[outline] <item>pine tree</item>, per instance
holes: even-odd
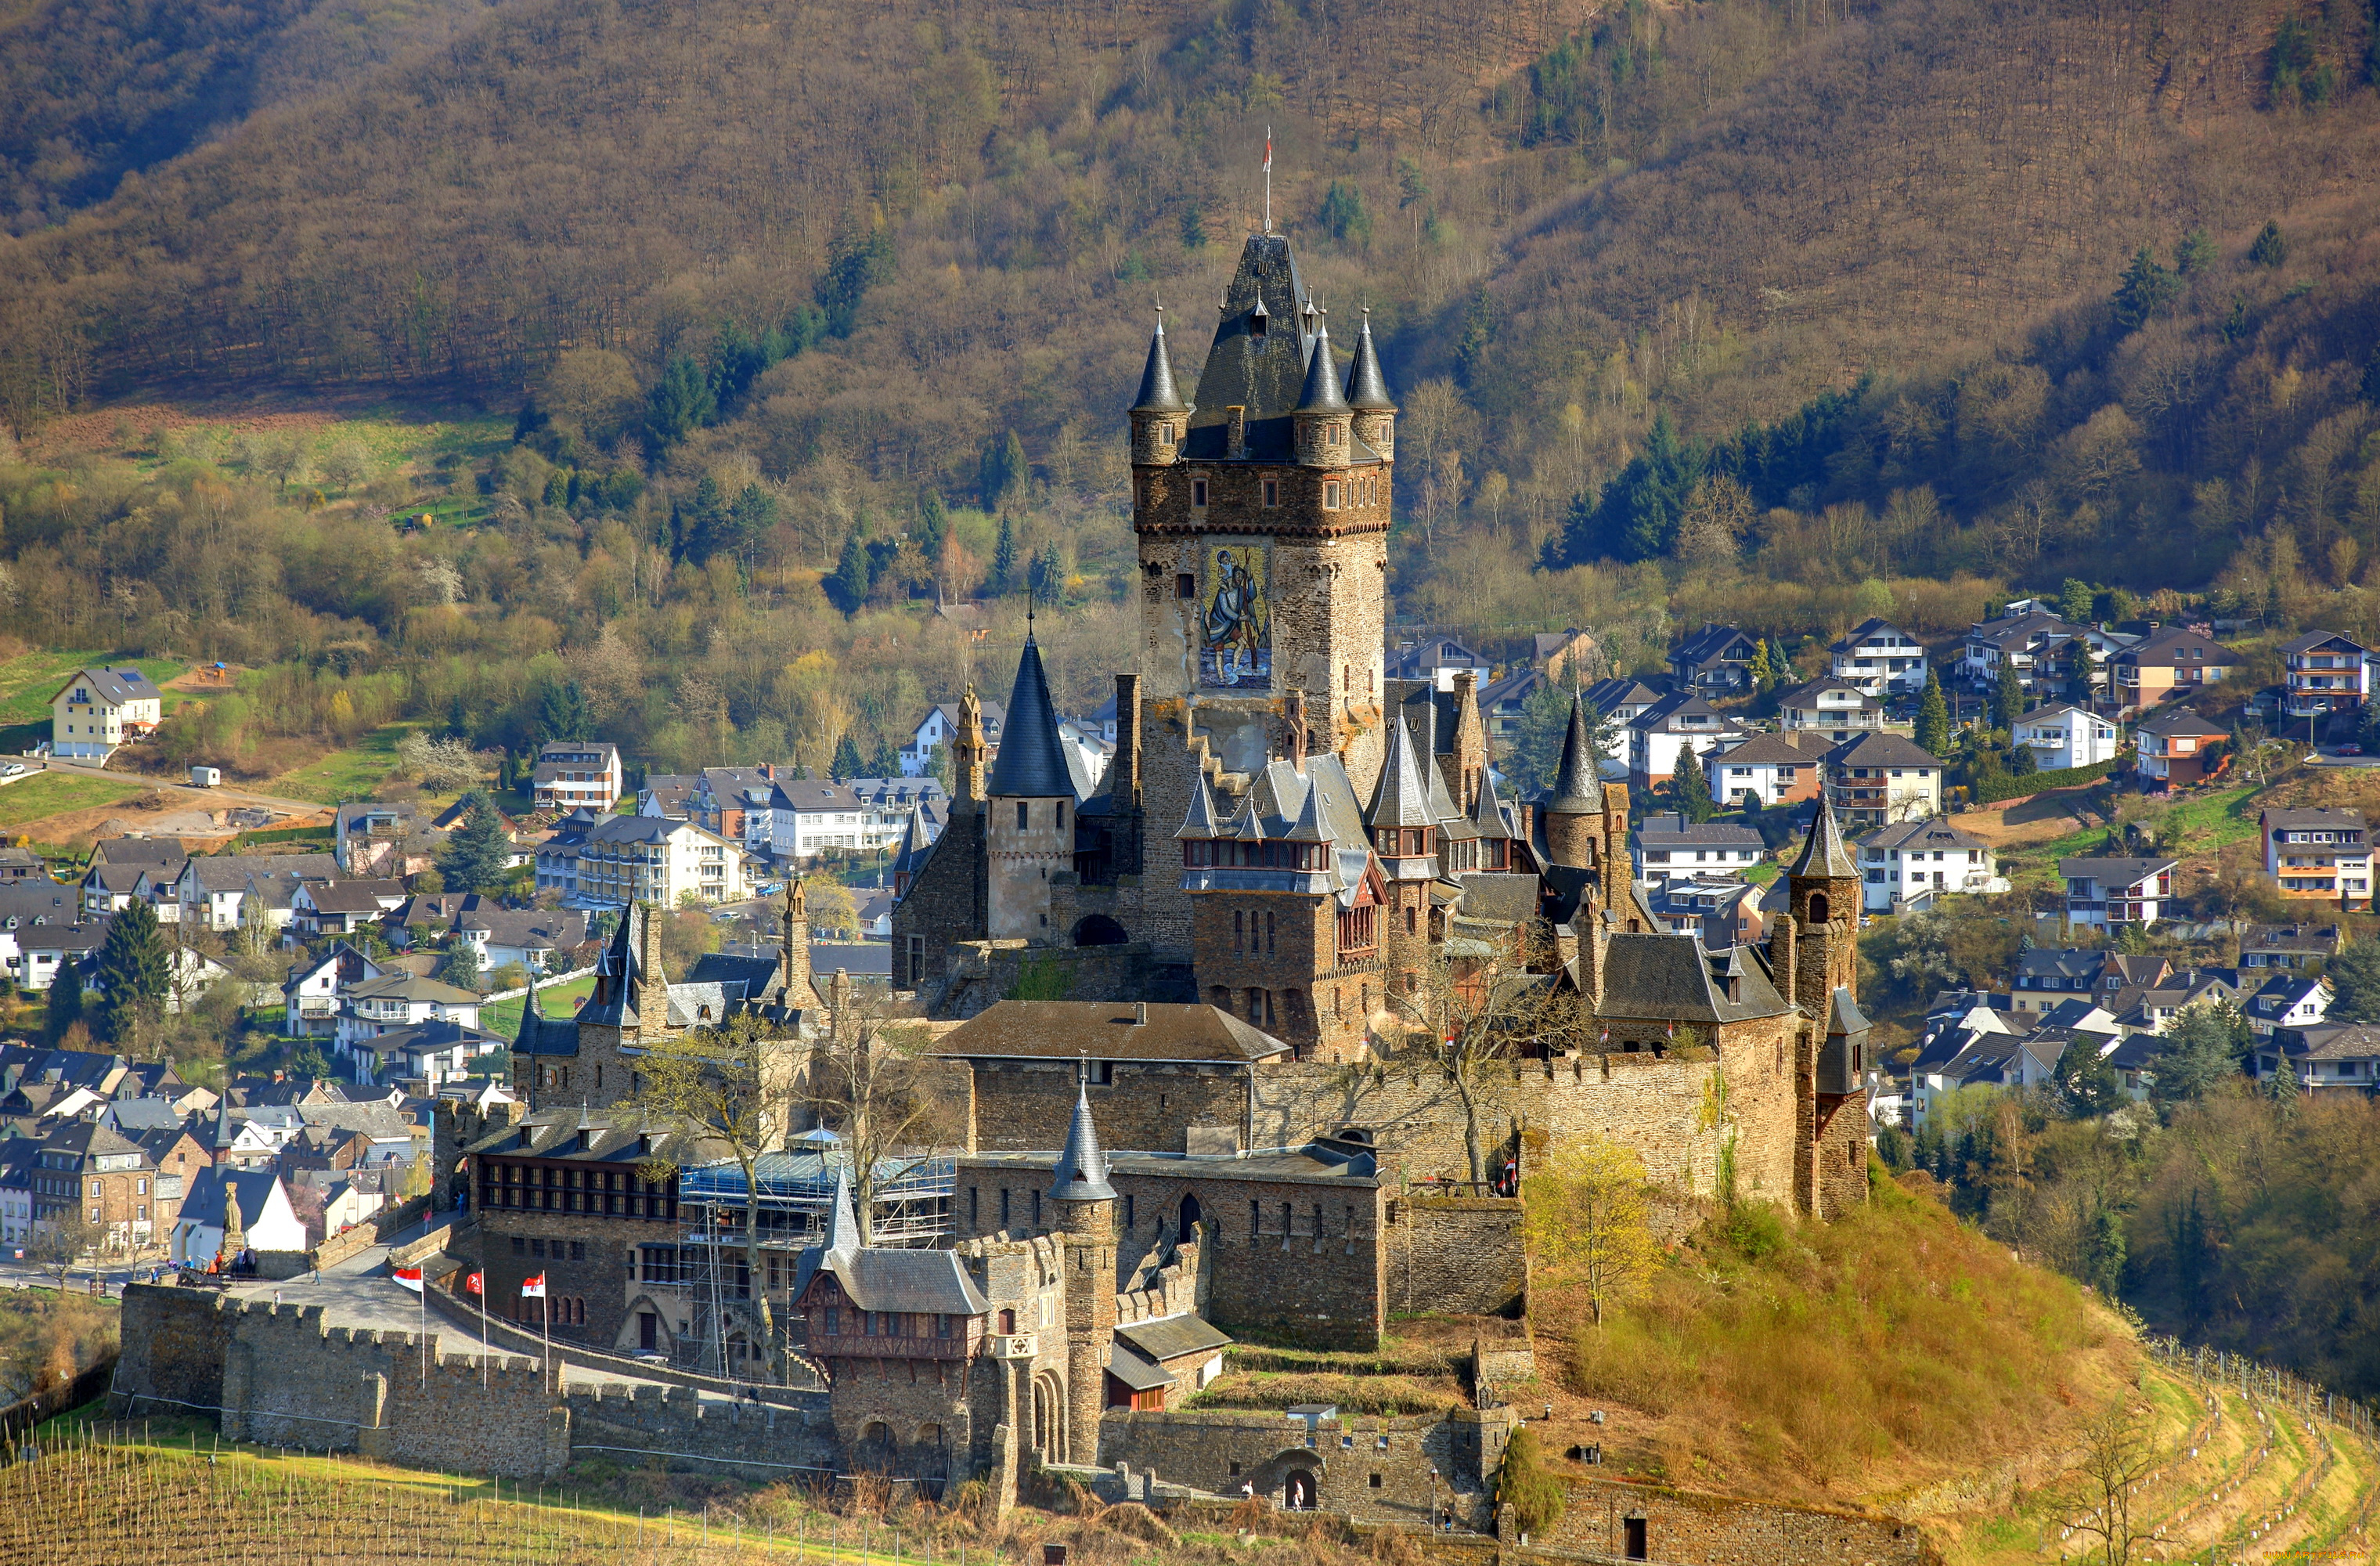
[[[594,718],[581,687],[575,680],[546,684],[540,697],[538,729],[544,742],[586,740],[594,737]]]
[[[1998,727],[2011,731],[2025,709],[2024,691],[2011,658],[2004,653],[2000,660],[1993,707],[1994,721]]]
[[[846,731],[838,740],[830,771],[834,781],[841,783],[863,774],[864,764],[856,742],[850,732]]]
[[[2080,625],[2091,623],[2096,598],[2088,583],[2070,577],[2064,580],[2059,598],[2059,615],[2070,624]]]
[[[79,965],[68,957],[59,966],[46,993],[45,1036],[50,1044],[58,1044],[77,1023],[85,1020],[83,977]]]
[[[1929,668],[1916,721],[1915,734],[1917,744],[1937,757],[1948,757],[1952,746],[1952,728],[1945,697],[1936,672]]]
[[[1689,747],[1682,750],[1676,762],[1677,770],[1668,785],[1670,802],[1690,823],[1708,822],[1718,812],[1699,756]]]
[[[2210,269],[2217,257],[2216,246],[2205,228],[2198,227],[2187,232],[2176,247],[2176,272],[2182,276],[2190,276]]]
[[[506,879],[512,846],[494,802],[483,790],[474,790],[465,799],[466,817],[439,853],[438,868],[446,889],[453,892],[477,891],[487,894],[501,890]]]
[[[2277,268],[2286,263],[2289,251],[2289,242],[2275,220],[2269,220],[2251,247],[2248,258],[2254,264],[2267,268]]]
[[[993,589],[997,593],[1004,593],[1013,589],[1016,571],[1017,549],[1013,517],[1002,516],[992,566]]]
[[[920,552],[930,569],[938,569],[948,533],[948,516],[944,501],[938,491],[928,489],[921,498],[918,517],[919,529],[918,538]]]
[[[846,535],[837,569],[828,580],[828,592],[835,606],[847,614],[853,613],[865,603],[871,587],[868,554],[856,528]]]
[[[152,904],[138,898],[111,919],[96,962],[96,977],[103,994],[99,1017],[100,1031],[107,1040],[127,1046],[137,1042],[142,1025],[153,1023],[161,1014],[170,978],[169,957]]]
[[[2116,320],[2127,330],[2135,330],[2164,310],[2180,291],[2182,285],[2178,275],[2160,265],[2145,244],[2138,249],[2121,277],[2114,301]]]

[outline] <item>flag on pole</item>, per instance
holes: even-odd
[[[544,1275],[540,1272],[524,1280],[520,1286],[520,1296],[527,1298],[544,1298],[546,1294],[546,1286]]]
[[[1273,164],[1273,152],[1272,137],[1268,127],[1265,147],[1264,162],[1262,167],[1265,172],[1269,172]]]
[[[474,1271],[467,1276],[465,1286],[468,1293],[477,1295],[484,1295],[484,1273],[480,1271]]]
[[[409,1268],[397,1268],[393,1270],[393,1277],[399,1285],[418,1293],[423,1291],[422,1269],[418,1266]]]

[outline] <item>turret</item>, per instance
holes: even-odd
[[[1050,875],[1074,868],[1075,790],[1029,615],[1027,635],[1006,713],[1002,747],[987,789],[985,840],[991,862],[989,933],[996,939],[1055,940],[1049,917]]]
[[[1172,370],[1160,306],[1158,323],[1150,344],[1137,396],[1129,412],[1133,443],[1133,463],[1144,466],[1167,466],[1176,461],[1193,407],[1179,395]]]
[[[1330,467],[1345,467],[1351,456],[1350,431],[1353,410],[1341,390],[1325,322],[1316,333],[1309,363],[1299,402],[1293,411],[1295,459],[1301,466]]]
[[[1546,839],[1548,856],[1553,864],[1576,869],[1595,867],[1601,810],[1596,781],[1600,773],[1585,725],[1582,699],[1574,693],[1553,794],[1545,806]]]
[[[1345,388],[1344,400],[1353,411],[1354,434],[1385,460],[1393,461],[1393,428],[1396,407],[1390,395],[1373,340],[1366,309]]]
[[[1067,1435],[1070,1462],[1097,1463],[1100,1419],[1105,1404],[1105,1374],[1115,1329],[1118,1244],[1114,1218],[1117,1196],[1111,1184],[1084,1086],[1078,1086],[1078,1098],[1068,1136],[1058,1161],[1051,1195],[1056,1225],[1065,1249],[1063,1285],[1069,1410]]]
[[[960,700],[957,728],[953,739],[953,814],[979,814],[986,795],[986,759],[989,747],[983,724],[980,701],[971,682]]]

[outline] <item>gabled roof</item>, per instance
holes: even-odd
[[[112,706],[120,706],[135,700],[162,698],[160,691],[139,669],[131,667],[119,668],[86,667],[58,687],[52,698],[53,702],[78,684],[89,685],[100,699]]]
[[[1851,653],[1857,649],[1862,643],[1888,632],[1914,643],[1917,639],[1891,623],[1880,617],[1870,617],[1830,644],[1826,650],[1831,653]]]
[[[2067,880],[2087,879],[2110,886],[2131,886],[2160,872],[2172,870],[2178,865],[2175,859],[2107,856],[2084,856],[2060,859],[2058,867],[2060,877]]]
[[[477,1004],[481,999],[477,993],[409,973],[398,972],[361,979],[343,989],[343,998],[349,1000],[396,1000],[409,1002],[448,1005]]]
[[[1227,409],[1244,408],[1245,452],[1251,460],[1287,461],[1295,455],[1290,415],[1301,398],[1309,362],[1308,300],[1289,239],[1276,235],[1254,235],[1246,239],[1235,273],[1221,299],[1215,335],[1202,368],[1184,455],[1201,461],[1228,457]]]
[[[2164,737],[2190,736],[2207,737],[2221,737],[2228,732],[2207,721],[2187,707],[2177,706],[2158,712],[2138,724],[2140,732]]]
[[[2260,812],[2260,821],[2269,829],[2293,830],[2299,829],[2363,832],[2367,824],[2362,811],[2341,807],[2269,807]]]
[[[1003,1000],[953,1029],[930,1046],[929,1053],[950,1058],[1050,1060],[1073,1062],[1082,1059],[1245,1064],[1287,1052],[1287,1044],[1210,1005],[1148,1002],[1037,1002]]]
[[[1902,735],[1884,733],[1870,733],[1847,740],[1827,754],[1828,764],[1837,766],[1943,768],[1943,760]]]
[[[1759,849],[1764,843],[1758,830],[1737,823],[1718,821],[1691,822],[1676,812],[1645,816],[1634,835],[1640,845],[1651,846],[1656,844]]]
[[[1699,933],[1670,934],[1619,932],[1607,938],[1603,993],[1596,1015],[1608,1019],[1653,1020],[1713,1024],[1783,1014],[1792,1009],[1778,993],[1761,963],[1730,961],[1731,953],[1712,953],[1704,947]],[[1713,971],[1716,965],[1732,965],[1739,999],[1729,1001],[1722,976]]]
[[[2116,654],[2117,662],[2136,665],[2145,664],[2199,667],[2214,664],[2236,664],[2240,655],[2233,649],[2215,641],[2211,637],[2182,627],[2166,627],[2155,630],[2137,644]]]
[[[1989,849],[1988,842],[1954,825],[1943,818],[1888,825],[1855,840],[1862,849],[1898,850],[1948,850]]]
[[[1604,716],[1612,717],[1623,707],[1649,707],[1663,699],[1663,694],[1643,682],[1631,678],[1613,677],[1599,681],[1587,687],[1583,694],[1585,700]]]
[[[1681,664],[1701,668],[1720,660],[1739,642],[1755,643],[1758,640],[1734,625],[1706,624],[1671,651],[1667,661],[1674,666]]]
[[[1807,729],[1786,732],[1755,734],[1739,744],[1706,759],[1710,762],[1723,762],[1734,765],[1791,766],[1815,765],[1836,742]]]
[[[2308,651],[2334,645],[2361,653],[2370,650],[2345,634],[2315,629],[2282,644],[2278,650],[2285,654]]]
[[[1864,711],[1879,710],[1882,704],[1861,690],[1848,678],[1821,677],[1808,681],[1779,693],[1778,699],[1779,707],[1818,710],[1822,710]],[[1852,698],[1848,703],[1838,702],[1830,709],[1820,709],[1819,698],[1828,692]]]

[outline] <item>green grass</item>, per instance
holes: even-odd
[[[122,799],[152,785],[142,781],[45,773],[0,788],[0,827],[9,828],[70,811],[97,807]]]
[[[2212,855],[2226,844],[2256,837],[2257,787],[2244,784],[2186,799],[2157,819],[2161,833],[2180,833],[2175,857]],[[2095,825],[2047,842],[2024,844],[2001,856],[2019,858],[2020,866],[2012,879],[2022,884],[2054,881],[2058,858],[2096,855],[2106,841],[2107,828]]]
[[[568,1016],[579,1002],[592,993],[595,980],[591,974],[565,984],[550,988],[540,986],[538,992],[540,1012],[548,1017]],[[480,1027],[510,1038],[517,1031],[525,1004],[525,999],[514,999],[482,1008]]]
[[[394,722],[377,728],[354,747],[330,752],[310,763],[257,786],[261,793],[331,804],[370,797],[398,763],[395,747],[408,730],[423,726],[418,723]]]
[[[50,701],[70,675],[82,667],[139,667],[152,681],[160,685],[183,674],[189,665],[179,662],[154,658],[121,658],[96,651],[68,649],[29,652],[0,662],[0,725],[39,724],[42,737],[47,737],[51,715]]]

